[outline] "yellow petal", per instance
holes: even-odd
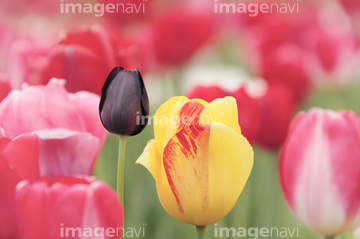
[[[184,219],[184,215],[179,214],[177,211],[170,210],[174,207],[172,204],[176,205],[175,198],[170,189],[170,187],[167,181],[166,175],[164,169],[161,158],[158,155],[156,148],[156,143],[154,139],[151,139],[147,144],[143,152],[137,160],[135,164],[140,164],[144,166],[151,173],[155,180],[160,202],[165,210],[172,216],[175,218],[179,218]]]
[[[197,102],[203,105],[204,106],[208,105],[209,103],[206,101],[202,99],[198,98],[196,98],[192,99],[192,100]]]
[[[148,142],[143,152],[138,159],[137,158],[136,164],[140,164],[144,166],[151,173],[155,180],[156,182],[158,177],[158,172],[160,169],[161,165],[161,161],[157,154],[155,140],[153,139],[149,141]]]
[[[181,103],[190,100],[186,97],[182,96],[178,96],[172,98],[168,100],[158,108],[159,109],[155,112],[153,124],[154,124],[154,134],[156,141],[156,145],[158,152],[162,152],[164,145],[164,141],[166,132],[168,127],[171,127],[170,123],[170,115],[173,110],[173,108],[176,103],[181,104]]]
[[[172,212],[170,214],[179,220],[196,225],[209,225],[219,220],[229,213],[234,206],[250,174],[253,163],[253,152],[251,147],[245,138],[227,125],[217,123],[210,125],[198,125],[187,127],[180,131],[169,141],[164,150],[163,162],[166,174],[161,177],[162,187],[158,187],[159,197],[162,197],[161,201],[167,202],[168,210]],[[166,186],[166,179],[169,186]]]
[[[254,161],[254,153],[251,146],[245,137],[226,125],[215,123],[217,124],[212,124],[211,129],[209,145],[209,174],[209,206],[210,210],[207,211],[204,218],[199,218],[204,225],[211,224],[215,222],[226,215],[232,210],[236,203],[250,175]]]
[[[218,98],[211,102],[206,106],[205,107],[200,116],[200,123],[203,124],[215,123],[216,122],[225,124],[229,126],[238,132],[241,133],[240,127],[238,121],[238,114],[236,100],[232,97],[226,97],[224,98]]]

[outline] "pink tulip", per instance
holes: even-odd
[[[21,135],[12,139],[4,137],[4,132],[0,127],[0,212],[0,238],[19,238],[19,232],[18,221],[15,215],[15,186],[22,180],[34,181],[39,180],[40,176],[54,177],[60,175],[85,174],[90,174],[93,167],[95,156],[95,152],[98,147],[98,139],[89,133],[81,132],[77,132],[61,129],[43,130]],[[26,225],[29,225],[27,220]]]
[[[19,135],[40,130],[47,129],[62,128],[75,131],[84,132],[89,132],[99,138],[102,143],[107,132],[103,128],[99,118],[97,109],[100,98],[94,94],[83,92],[73,94],[69,93],[64,89],[65,81],[54,79],[45,86],[32,86],[26,87],[20,91],[14,90],[0,103],[0,125],[4,130],[8,138],[13,138]]]
[[[304,225],[321,234],[328,236],[336,235],[360,227],[360,117],[350,111],[335,111],[316,108],[306,113],[300,113],[294,121],[280,155],[279,170],[281,185],[287,201],[293,212]]]
[[[59,177],[52,179],[45,177],[33,182],[26,180],[19,183],[16,188],[16,202],[17,214],[21,232],[23,238],[32,239],[47,238],[82,238],[92,232],[91,238],[119,238],[123,231],[119,229],[123,224],[123,209],[117,198],[116,193],[105,184],[93,178],[87,177]],[[74,237],[69,228],[77,229]],[[114,233],[118,232],[118,236]]]
[[[46,86],[29,86],[20,91],[14,90],[0,103],[0,126],[3,130],[6,137],[13,139],[22,135],[35,134],[37,138],[38,148],[38,162],[39,172],[41,176],[48,175],[53,176],[62,175],[85,174],[91,174],[98,153],[105,139],[106,132],[101,123],[98,114],[99,96],[86,92],[81,92],[74,94],[68,94],[64,88],[64,82],[54,79]]]

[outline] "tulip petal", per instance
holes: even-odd
[[[153,121],[154,127],[154,134],[156,141],[157,148],[158,152],[162,152],[164,146],[165,136],[168,127],[169,127],[169,117],[174,105],[178,102],[178,101],[183,102],[190,100],[188,98],[181,96],[177,96],[179,97],[174,97],[170,99],[160,106],[156,112],[155,111],[154,119],[157,122]],[[164,118],[164,117],[168,117],[168,118]]]
[[[34,180],[40,176],[39,169],[39,145],[38,138],[33,132],[28,134],[20,135],[7,144],[2,151],[1,154],[8,162],[12,166],[19,176],[20,180],[28,179],[29,180]]]
[[[156,182],[158,174],[157,171],[160,167],[160,162],[158,159],[156,148],[155,140],[154,139],[149,141],[148,142],[141,156],[137,159],[136,164],[140,164],[144,166],[152,175],[154,178]]]
[[[15,188],[17,184],[20,180],[18,175],[12,166],[8,164],[8,163],[0,154],[0,196],[1,194],[0,203],[0,238],[20,238],[18,226],[15,215]]]
[[[36,133],[39,138],[40,151],[39,160],[40,176],[48,175],[53,176],[65,175],[66,176],[77,174],[91,174],[96,158],[99,147],[99,139],[89,133],[81,132],[76,132],[63,129],[53,129],[51,130],[45,130],[37,131]]]
[[[195,101],[203,105],[204,107],[208,105],[209,103],[206,101],[202,99],[198,98],[194,98],[194,99],[191,100],[194,101]]]
[[[245,137],[229,126],[219,123],[212,123],[209,144],[209,185],[209,208],[213,208],[203,219],[209,220],[203,224],[212,224],[229,213],[235,205],[248,179],[252,169],[254,161],[254,153],[251,146]]]
[[[196,225],[208,225],[219,220],[231,211],[244,187],[253,165],[253,152],[251,147],[247,140],[240,134],[225,124],[216,123],[211,125],[196,125],[187,127],[179,132],[169,141],[164,150],[163,162],[169,187],[162,186],[158,189],[166,191],[160,192],[159,197],[169,205],[171,211],[178,215],[184,214],[179,218],[188,223]],[[173,197],[169,197],[169,188],[173,194]]]
[[[95,136],[99,138],[101,143],[104,143],[107,133],[107,132],[104,128],[99,117],[98,111],[95,106],[99,105],[100,97],[93,93],[88,92],[84,91],[81,91],[74,94],[68,94],[71,101],[76,107],[77,110],[84,120],[85,127],[87,132],[91,132]]]
[[[233,97],[224,97],[226,98],[222,98],[216,99],[208,104],[201,113],[199,123],[204,124],[214,123],[216,122],[225,124],[229,126],[238,132],[241,133],[241,131],[240,127],[238,123],[238,117],[236,101]]]

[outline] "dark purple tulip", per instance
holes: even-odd
[[[130,136],[138,134],[144,129],[148,122],[149,104],[147,93],[141,74],[137,69],[131,71],[123,68],[124,67],[115,67],[110,73],[107,78],[101,92],[101,98],[99,108],[100,116],[102,123],[107,130],[112,133],[125,136]]]

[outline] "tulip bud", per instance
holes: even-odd
[[[109,132],[125,136],[130,136],[138,134],[144,129],[147,124],[149,111],[149,104],[146,89],[140,72],[136,69],[131,71],[127,70],[122,67],[116,67],[110,72],[102,89],[99,108],[101,121],[102,121],[103,125]]]

